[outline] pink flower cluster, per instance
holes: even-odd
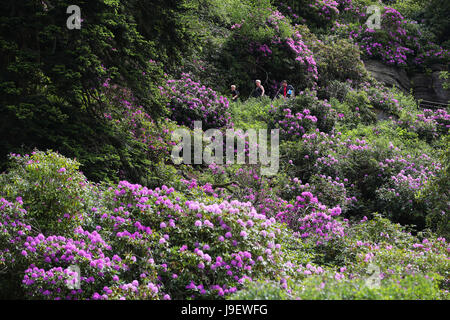
[[[167,106],[171,112],[171,118],[181,124],[193,128],[194,126],[194,121],[202,121],[204,130],[211,128],[231,127],[231,116],[229,112],[229,102],[226,97],[220,96],[213,90],[202,85],[192,79],[189,74],[183,73],[181,79],[177,80],[170,80],[166,83],[170,90],[160,88],[162,93],[171,99]]]
[[[313,52],[309,49],[302,39],[302,35],[296,30],[292,38],[287,38],[286,43],[295,55],[296,56],[295,61],[299,62],[301,65],[305,65],[307,69],[308,75],[312,80],[314,82],[318,80],[318,72]]]
[[[337,207],[330,209],[320,203],[316,197],[315,198],[311,192],[306,191],[301,193],[301,195],[296,197],[294,204],[290,204],[286,206],[286,210],[278,213],[277,218],[286,223],[303,238],[312,239],[317,244],[322,244],[332,239],[342,237],[344,236],[345,225],[340,221],[334,218],[335,217],[340,215],[342,211],[340,207]]]

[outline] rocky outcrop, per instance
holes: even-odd
[[[442,85],[443,84],[443,80],[439,78],[439,74],[443,69],[443,67],[439,65],[433,65],[431,68],[432,72],[429,74],[417,74],[410,78],[412,82],[416,99],[420,99],[428,101],[432,101],[442,103],[447,103],[450,99],[450,94],[449,90],[445,90]]]
[[[388,86],[395,86],[406,92],[409,92],[411,87],[411,83],[405,71],[405,70],[395,67],[386,65],[379,61],[373,60],[368,60],[364,62],[366,68],[372,75],[375,79],[383,83]]]
[[[446,104],[450,102],[450,91],[443,88],[443,80],[439,78],[440,71],[445,70],[445,66],[439,65],[432,65],[430,73],[421,73],[415,74],[410,77],[406,74],[405,70],[392,66],[386,65],[379,61],[371,60],[366,60],[364,63],[367,69],[375,79],[383,83],[388,86],[395,86],[405,92],[409,92],[412,88],[414,95],[417,100],[422,100]]]

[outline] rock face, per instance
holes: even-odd
[[[368,60],[364,62],[366,68],[372,75],[375,79],[383,83],[388,86],[395,86],[404,91],[409,93],[411,86],[411,82],[406,73],[405,70],[395,67],[386,65],[379,61],[373,60]]]
[[[410,78],[404,70],[393,66],[388,66],[379,61],[372,60],[368,60],[363,62],[367,69],[375,79],[383,83],[388,86],[395,86],[405,92],[410,92],[411,87],[413,89],[414,95],[417,100],[425,100],[424,105],[428,102],[435,102],[437,107],[437,103],[448,104],[450,100],[450,91],[443,88],[443,81],[438,77],[441,70],[446,70],[444,65],[433,65],[431,68],[432,72],[430,74],[424,73],[413,74]],[[429,107],[434,105],[432,103],[428,103]]]

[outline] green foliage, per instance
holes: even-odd
[[[278,283],[264,282],[255,282],[246,286],[245,289],[237,291],[235,294],[232,295],[227,299],[232,300],[287,300],[290,296],[287,291],[282,289]]]
[[[332,105],[336,105],[336,103],[333,103],[332,99],[336,99],[340,102],[342,102],[351,88],[350,84],[343,82],[335,80],[331,80],[327,87],[327,97],[330,98]]]
[[[82,26],[80,30],[69,30],[66,25],[68,1],[58,0],[48,4],[26,1],[7,2],[0,15],[2,30],[0,37],[0,68],[1,132],[2,136],[0,162],[1,168],[5,169],[6,152],[29,152],[36,147],[42,149],[53,148],[72,157],[77,157],[85,167],[86,174],[93,179],[117,179],[118,172],[124,160],[130,152],[114,133],[110,126],[105,124],[103,116],[107,106],[100,100],[100,87],[107,85],[119,84],[132,90],[137,103],[141,104],[151,115],[157,117],[163,113],[165,101],[160,95],[158,85],[163,84],[163,73],[160,67],[148,60],[158,58],[154,44],[144,39],[137,31],[131,13],[125,10],[121,2],[85,1],[76,3],[82,8]]]
[[[375,215],[373,220],[364,220],[347,227],[347,236],[337,241],[330,242],[315,249],[317,253],[315,262],[323,264],[325,260],[328,265],[340,267],[338,273],[327,269],[323,274],[309,276],[303,279],[289,279],[284,287],[276,282],[261,281],[246,285],[243,289],[229,298],[234,299],[300,299],[307,300],[316,299],[327,300],[331,299],[346,300],[364,299],[385,300],[397,299],[401,300],[432,299],[446,299],[448,282],[448,260],[446,256],[447,245],[443,239],[429,238],[425,239],[421,242],[409,233],[400,225],[391,223],[388,219]],[[325,256],[320,259],[320,251]],[[374,270],[379,273],[373,275]],[[368,280],[380,280],[373,282]]]
[[[357,46],[346,39],[338,39],[330,36],[325,39],[325,41],[311,41],[313,50],[317,64],[319,75],[319,83],[323,90],[323,94],[327,94],[327,87],[331,81],[339,81],[343,82],[351,80],[355,86],[357,84],[368,79],[368,74],[360,57],[360,51]]]
[[[424,16],[423,15],[423,14],[426,7],[427,1],[423,0],[395,0],[391,5],[392,7],[396,9],[400,12],[406,17],[412,19],[416,19],[416,20]]]
[[[430,26],[431,31],[435,34],[437,39],[446,49],[450,48],[449,36],[450,24],[448,17],[450,13],[450,2],[443,0],[430,0],[432,1],[427,1],[424,7],[423,14],[426,20],[426,24]]]
[[[230,109],[232,116],[233,122],[235,127],[245,130],[250,129],[263,129],[267,128],[267,122],[269,118],[269,113],[271,102],[269,98],[265,97],[266,98],[259,99],[251,98],[244,102],[239,100],[235,103],[230,103]]]
[[[443,83],[442,85],[445,90],[446,90],[450,89],[450,88],[449,71],[441,71],[439,75],[439,78],[445,81]]]
[[[441,154],[442,168],[439,175],[428,182],[423,191],[417,192],[416,197],[419,201],[423,201],[427,203],[431,203],[431,212],[427,215],[426,220],[427,227],[431,228],[433,230],[439,235],[447,239],[450,239],[450,218],[448,214],[450,210],[450,162],[450,137],[447,135],[442,139],[445,146],[446,146]]]
[[[120,1],[126,12],[133,17],[132,22],[136,24],[136,31],[145,39],[157,45],[155,48],[158,52],[158,61],[163,62],[167,70],[174,70],[181,60],[190,57],[196,49],[201,48],[202,30],[195,18],[198,12],[208,1],[184,0],[159,0],[150,2],[146,1],[133,0],[131,1]]]
[[[362,91],[349,91],[346,95],[343,102],[339,104],[336,100],[333,106],[337,113],[343,114],[343,121],[347,127],[351,128],[356,126],[360,123],[367,125],[375,123],[377,118],[373,108],[366,93]]]
[[[337,2],[318,0],[298,0],[294,1],[272,1],[274,5],[284,14],[288,16],[292,19],[294,24],[306,24],[313,30],[318,33],[323,33],[329,30],[329,29],[338,16]]]
[[[332,275],[311,277],[299,283],[294,283],[289,294],[276,283],[254,283],[247,288],[234,294],[230,299],[245,300],[278,300],[282,299],[303,300],[434,300],[443,297],[434,283],[426,276],[413,276],[409,275],[404,278],[400,277],[381,282],[380,288],[371,288],[365,285],[364,280],[357,279],[349,280],[335,280]]]
[[[79,171],[79,162],[65,158],[57,153],[36,151],[30,156],[11,156],[12,167],[8,173],[0,176],[1,196],[10,199],[22,198],[24,207],[29,210],[28,217],[35,222],[34,228],[44,234],[69,234],[76,225],[80,225],[83,218],[83,213],[94,196],[95,190],[87,185],[86,179]]]

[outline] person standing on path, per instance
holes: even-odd
[[[256,80],[256,87],[253,94],[253,97],[257,98],[259,97],[263,97],[265,94],[265,90],[263,86],[261,84],[261,80]]]
[[[237,100],[239,96],[239,92],[236,88],[236,85],[231,85],[231,92],[232,98],[232,102],[237,102]]]
[[[295,97],[295,91],[293,86],[292,85],[288,85],[287,80],[284,80],[283,79],[281,88],[279,89],[277,94],[276,96],[277,98],[282,97],[287,98],[291,98]]]

